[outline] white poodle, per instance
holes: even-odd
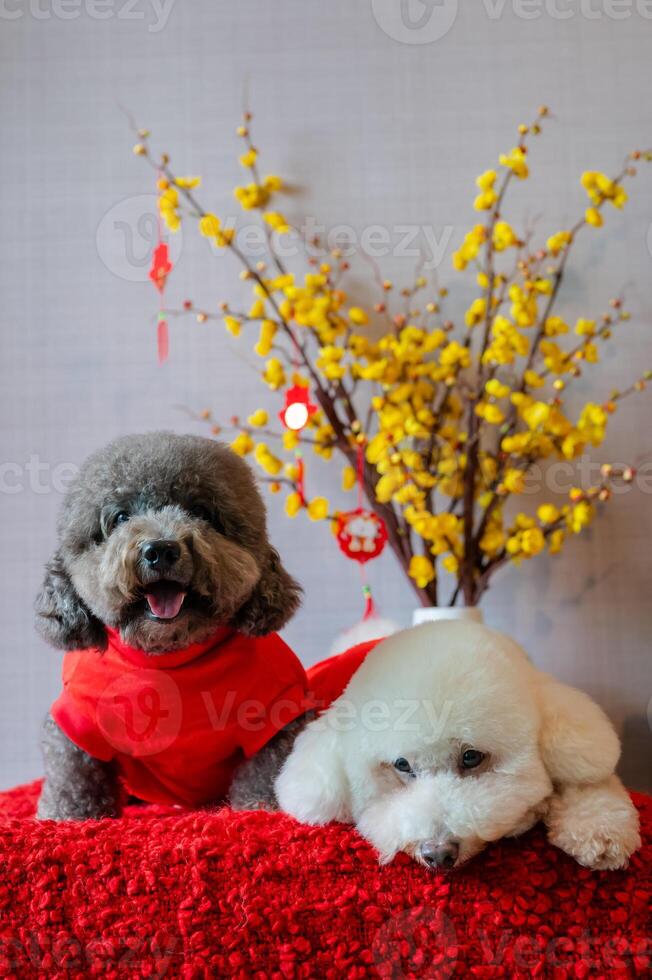
[[[452,621],[428,623],[387,638],[370,652],[342,694],[321,716],[309,723],[299,735],[276,780],[275,791],[280,807],[304,823],[321,824],[334,820],[352,822],[386,862],[403,850],[425,866],[447,868],[465,862],[493,840],[522,833],[543,818],[551,841],[582,864],[593,869],[621,869],[640,844],[637,812],[614,771],[620,752],[618,737],[604,713],[584,693],[562,684],[536,669],[516,642],[479,624]]]

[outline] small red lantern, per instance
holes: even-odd
[[[280,420],[287,429],[294,431],[301,431],[308,423],[310,419],[317,411],[317,406],[310,401],[309,388],[298,385],[294,385],[285,392],[285,404],[279,414]]]
[[[337,516],[336,536],[340,548],[347,557],[362,564],[379,556],[383,550],[388,538],[386,526],[383,520],[373,512],[360,507],[353,511],[342,513]]]
[[[154,250],[151,268],[149,272],[149,277],[152,281],[159,292],[162,294],[166,284],[167,278],[172,269],[172,265],[169,259],[169,252],[168,245],[164,242],[160,242]]]

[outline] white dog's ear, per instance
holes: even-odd
[[[280,808],[302,822],[310,824],[323,824],[333,821],[349,822],[351,818],[349,785],[344,767],[337,733],[327,727],[323,719],[318,717],[298,737],[275,782],[275,792]]]
[[[585,693],[563,684],[544,674],[539,674],[538,689],[541,712],[540,750],[544,764],[554,783],[572,785],[599,782],[612,774],[620,756],[620,745],[618,737],[611,723],[605,714]]]

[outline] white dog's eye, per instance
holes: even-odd
[[[464,769],[472,769],[478,767],[485,757],[485,754],[475,749],[468,749],[463,752],[461,759],[461,764]]]
[[[394,767],[397,771],[412,775],[414,775],[412,768],[408,760],[402,757],[398,757],[393,763]]]

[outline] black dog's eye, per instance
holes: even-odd
[[[195,503],[189,509],[191,515],[210,524],[215,524],[214,516],[206,506],[200,503]]]
[[[223,521],[216,513],[210,511],[208,507],[200,503],[196,503],[191,505],[187,508],[188,512],[194,517],[210,524],[217,532],[224,534],[225,532]]]
[[[111,506],[107,506],[102,512],[100,516],[99,526],[96,533],[93,537],[93,540],[97,545],[106,540],[119,525],[126,522],[130,519],[130,513],[126,510],[115,511]]]
[[[485,758],[485,754],[475,749],[469,749],[464,751],[461,758],[461,764],[464,769],[473,769],[480,765]]]
[[[411,766],[407,759],[400,757],[395,760],[393,764],[395,769],[400,772],[413,775],[414,774]]]

